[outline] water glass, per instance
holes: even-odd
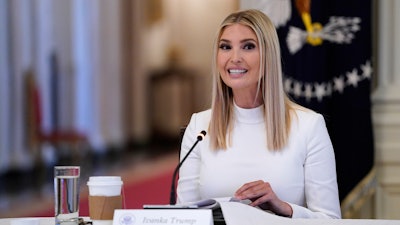
[[[79,189],[80,166],[54,166],[54,181],[55,203],[55,225],[78,225],[79,215]]]

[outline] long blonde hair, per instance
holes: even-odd
[[[233,13],[227,16],[221,24],[214,43],[212,68],[213,78],[212,111],[211,120],[209,127],[211,146],[214,149],[227,149],[230,142],[234,116],[233,107],[233,94],[231,88],[226,85],[222,80],[216,65],[219,46],[219,40],[226,27],[235,24],[241,24],[247,26],[253,30],[257,37],[260,51],[260,69],[258,95],[261,91],[264,103],[264,117],[266,129],[267,148],[271,150],[278,150],[282,148],[286,145],[288,138],[291,121],[290,110],[294,107],[295,103],[289,100],[283,88],[282,75],[281,56],[279,42],[275,27],[268,17],[260,11],[251,9]]]

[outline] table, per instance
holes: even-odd
[[[27,217],[23,218],[6,218],[0,219],[0,225],[10,225],[12,220],[23,219],[35,219],[39,220],[39,225],[54,225],[55,223],[55,218],[53,217]],[[82,217],[85,221],[89,221],[91,219],[88,217]],[[24,225],[30,225],[29,223],[25,223]]]
[[[233,202],[220,202],[224,217],[227,225],[259,224],[278,225],[284,224],[287,225],[400,225],[400,220],[385,220],[363,219],[294,219],[278,216],[244,204]]]
[[[226,210],[225,208],[224,214],[226,221],[226,225],[241,225],[245,224],[252,225],[264,224],[273,225],[283,225],[281,224],[289,225],[293,224],[294,225],[400,225],[400,220],[385,220],[363,219],[293,219],[276,216],[271,214],[265,213],[260,214],[260,212],[256,210],[243,210],[243,208],[238,207],[229,207],[234,210]],[[54,217],[39,217],[41,218],[36,218],[40,221],[39,225],[54,225],[55,222]],[[4,218],[0,220],[0,225],[10,225],[10,221],[17,218]],[[85,221],[89,221],[89,217],[83,217]],[[240,214],[236,212],[237,208],[238,209],[242,210]],[[232,215],[233,211],[237,214]],[[248,207],[246,208],[250,209],[253,207]]]

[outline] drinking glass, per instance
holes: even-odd
[[[54,180],[55,202],[55,225],[78,225],[79,215],[79,188],[80,166],[54,166]]]

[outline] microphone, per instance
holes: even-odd
[[[206,131],[202,130],[199,134],[196,141],[187,153],[182,160],[177,166],[174,171],[172,181],[170,193],[170,205],[175,205],[176,203],[176,196],[175,183],[178,172],[183,163],[195,147],[198,143],[199,142],[203,140],[206,134]]]

